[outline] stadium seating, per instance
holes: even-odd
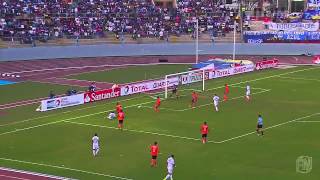
[[[81,42],[93,43],[96,41],[83,41],[87,39],[92,39],[104,42],[130,42],[144,39],[150,39],[162,41],[169,40],[173,37],[177,37],[177,42],[182,41],[187,37],[189,41],[195,38],[195,29],[196,17],[199,18],[200,35],[204,34],[208,34],[212,37],[225,36],[228,32],[232,31],[234,19],[237,15],[237,10],[230,9],[208,0],[199,1],[195,0],[177,0],[177,7],[172,7],[164,8],[155,6],[152,0],[143,0],[139,1],[131,0],[124,0],[120,1],[114,0],[79,0],[75,1],[57,0],[48,1],[44,0],[12,0],[8,1],[3,1],[0,5],[1,17],[0,24],[0,36],[3,41],[14,42],[36,45],[48,43],[59,44],[59,42],[67,42],[70,38],[69,44]],[[205,36],[206,41],[212,39]],[[59,41],[59,39],[66,39],[68,40]]]

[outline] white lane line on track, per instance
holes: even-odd
[[[23,164],[35,165],[37,166],[48,167],[58,169],[68,170],[71,171],[83,173],[93,175],[108,177],[110,178],[124,180],[133,180],[133,179],[125,177],[123,177],[107,174],[100,173],[94,172],[83,170],[71,168],[66,167],[62,166],[53,165],[41,163],[37,163],[33,162],[19,160],[7,158],[0,157],[0,160],[11,162],[13,162]]]
[[[48,178],[52,179],[61,180],[75,180],[77,179],[65,178],[67,177],[62,177],[51,175],[41,173],[33,172],[22,170],[8,168],[0,167],[1,172],[2,171],[11,172],[17,173],[21,175],[21,174],[25,174],[35,176]]]

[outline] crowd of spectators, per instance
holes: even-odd
[[[22,43],[31,43],[35,40],[39,40],[45,42],[50,39],[61,38],[73,38],[77,39],[84,38],[93,38],[106,36],[106,32],[110,32],[117,38],[121,40],[125,34],[129,34],[134,40],[143,37],[154,37],[165,40],[171,35],[179,36],[183,34],[187,34],[194,38],[196,19],[199,18],[199,26],[200,32],[208,32],[215,37],[220,31],[222,35],[232,30],[234,21],[237,16],[238,10],[226,8],[222,5],[213,3],[217,1],[207,0],[177,0],[177,7],[168,7],[166,8],[155,6],[151,0],[74,0],[71,4],[69,0],[2,0],[0,6],[0,36],[5,40],[18,40]]]

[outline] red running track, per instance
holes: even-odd
[[[72,180],[69,178],[61,177],[49,175],[38,173],[26,171],[19,170],[7,168],[0,167],[0,180]]]

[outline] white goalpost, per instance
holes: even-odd
[[[165,99],[169,98],[168,97],[168,90],[175,85],[179,86],[182,85],[189,85],[193,83],[200,82],[202,82],[202,86],[201,90],[204,91],[205,89],[205,80],[208,79],[209,79],[208,74],[206,69],[198,69],[196,70],[195,70],[183,72],[171,74],[165,76]]]

